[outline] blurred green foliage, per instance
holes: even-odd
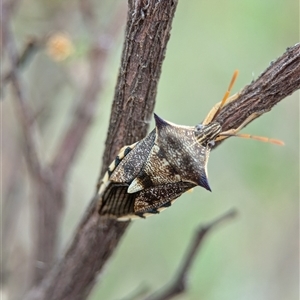
[[[271,111],[248,126],[243,132],[282,139],[285,143],[284,147],[248,140],[232,138],[211,154],[208,169],[212,194],[200,188],[184,195],[169,209],[160,215],[132,223],[101,277],[101,283],[95,287],[89,299],[121,299],[139,287],[146,286],[152,291],[162,287],[173,278],[195,229],[199,224],[208,222],[232,207],[238,208],[239,217],[233,222],[216,231],[208,237],[196,260],[189,278],[189,291],[176,299],[188,300],[247,299],[266,300],[299,299],[299,270],[298,266],[299,244],[299,94],[295,94],[280,103]],[[213,105],[221,99],[235,69],[239,69],[240,75],[234,87],[235,93],[258,76],[271,62],[299,40],[298,0],[204,1],[191,0],[179,2],[160,80],[155,111],[160,116],[177,124],[194,125],[201,121]],[[80,25],[74,1],[29,1],[24,1],[15,21],[14,27],[21,45],[26,36],[44,34],[57,30],[64,30],[71,36],[75,47],[75,55],[63,63],[55,63],[43,53],[38,54],[24,74],[28,81],[30,98],[38,106],[42,98],[46,105],[39,118],[44,133],[42,141],[46,158],[52,156],[56,144],[69,120],[69,115],[86,72],[85,60],[88,38],[88,34]],[[106,73],[106,85],[95,121],[71,175],[68,188],[68,200],[61,238],[61,249],[65,248],[93,192],[100,168],[108,121],[121,52],[122,42],[121,37],[118,46],[112,50],[110,65]],[[105,23],[113,4],[109,1],[96,3],[101,22]],[[46,70],[41,78],[40,67]]]

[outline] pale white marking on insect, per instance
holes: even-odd
[[[131,145],[127,145],[121,148],[118,154],[111,164],[109,166],[107,170],[102,179],[101,184],[99,188],[98,194],[100,194],[105,191],[110,182],[110,180],[109,180],[112,173],[113,173],[117,166],[117,163],[115,162],[119,161],[119,162],[126,156],[125,153],[128,154],[136,145],[139,142],[137,142]],[[129,148],[131,150],[127,153],[126,153],[126,149],[128,151]]]
[[[139,219],[143,218],[137,215],[131,214],[129,215],[128,215],[117,218],[118,221],[127,221],[135,219]]]
[[[133,180],[128,188],[127,192],[130,193],[134,193],[144,189],[143,185],[140,179],[138,178],[137,178]]]
[[[135,147],[138,142],[135,143],[130,145],[127,145],[121,148],[117,156],[120,158],[118,159],[123,159],[125,157],[125,153],[128,148],[132,149],[131,150]]]
[[[105,190],[109,183],[109,176],[108,172],[106,172],[102,180],[102,182],[99,189],[98,194],[100,194]]]

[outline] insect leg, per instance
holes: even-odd
[[[177,182],[175,183],[171,183],[152,187],[141,191],[135,201],[134,207],[135,213],[141,216],[144,214],[152,214],[159,213],[160,210],[165,208],[171,205],[171,202],[177,198],[183,193],[189,190],[195,186],[195,184],[187,182]]]
[[[246,119],[239,127],[235,129],[231,129],[220,133],[220,134],[216,139],[216,141],[219,141],[227,138],[230,136],[236,135],[236,134],[248,124],[255,119],[260,116],[264,112],[255,112],[246,118]]]
[[[220,109],[220,104],[221,106],[222,101],[219,102],[213,106],[213,107],[209,112],[202,123],[204,125],[206,125],[210,123],[214,118],[216,114]],[[234,101],[239,97],[240,93],[240,92],[237,93],[231,96],[227,99],[225,104],[223,104],[222,108],[230,103]]]

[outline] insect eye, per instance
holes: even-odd
[[[200,123],[199,125],[198,123],[195,127],[196,131],[201,131],[203,129],[204,125]]]
[[[213,148],[215,145],[215,140],[212,140],[208,142],[208,146],[211,148]]]

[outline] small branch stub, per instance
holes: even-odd
[[[204,240],[208,233],[215,229],[223,223],[231,220],[236,217],[237,213],[236,209],[233,209],[218,218],[210,223],[206,225],[200,225],[196,231],[194,236],[190,243],[189,248],[185,257],[182,262],[182,265],[179,270],[172,283],[161,292],[160,291],[156,292],[149,296],[143,300],[165,300],[170,299],[182,293],[186,290],[187,281],[190,270]]]

